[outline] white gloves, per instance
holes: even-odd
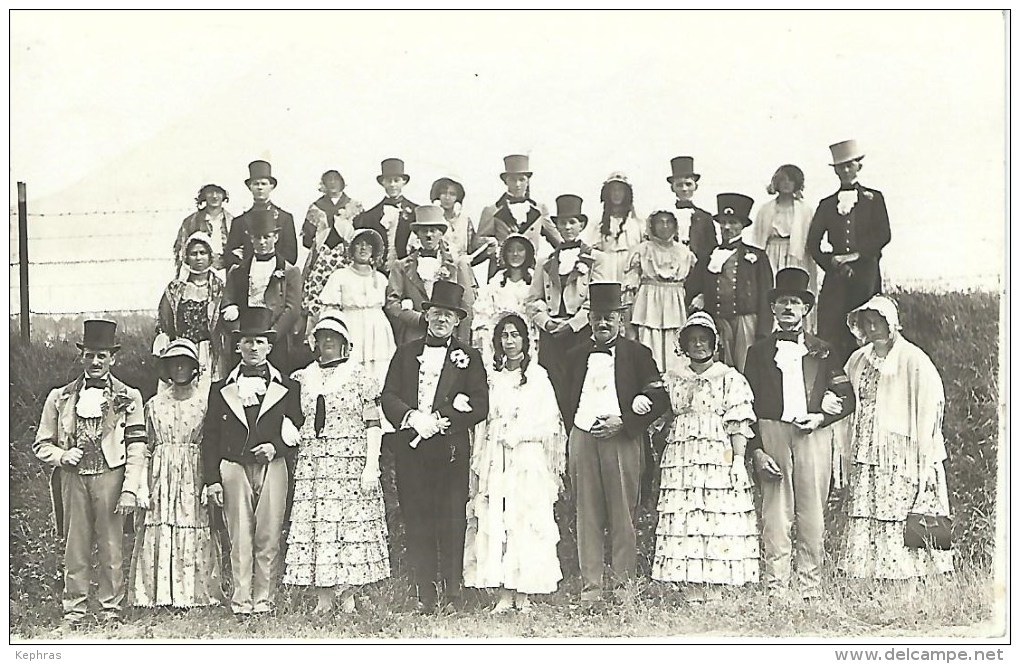
[[[414,429],[421,439],[427,439],[432,437],[439,433],[439,428],[438,418],[415,410],[408,413],[408,424]]]
[[[453,400],[452,406],[457,412],[466,413],[472,412],[472,408],[470,404],[469,397],[463,393],[458,393]]]
[[[649,413],[652,408],[652,400],[644,394],[637,394],[633,400],[631,406],[633,412],[638,415],[644,415]]]
[[[289,447],[296,447],[300,441],[300,436],[299,431],[292,421],[289,417],[284,417],[281,429],[281,437],[285,445]]]
[[[239,307],[236,305],[229,305],[223,309],[222,316],[223,320],[230,322],[238,320],[239,316]]]
[[[821,404],[822,411],[826,414],[834,416],[840,414],[842,407],[842,398],[830,391],[826,391],[823,396]]]
[[[200,497],[200,501],[203,506],[210,503],[219,507],[223,507],[223,492],[222,485],[219,483],[214,484],[203,487]]]

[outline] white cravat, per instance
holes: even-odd
[[[441,263],[438,257],[432,257],[418,256],[416,272],[426,285],[431,298],[431,285],[435,282],[437,274],[440,268]]]
[[[781,340],[776,340],[776,347],[775,362],[782,375],[783,405],[782,421],[791,422],[798,418],[806,417],[808,413],[806,399],[806,390],[803,369],[803,357],[809,352],[803,342],[803,332],[797,342]]]
[[[512,203],[508,203],[507,206],[513,218],[517,221],[519,226],[521,226],[527,222],[527,215],[531,207],[529,201],[521,201],[523,202]]]
[[[418,378],[418,410],[425,413],[431,412],[448,348],[447,346],[430,346],[426,345],[418,359],[420,363]]]
[[[714,274],[719,274],[727,260],[737,251],[736,247],[725,248],[723,247],[717,247],[712,251],[707,268],[708,271]]]
[[[265,307],[264,295],[276,265],[276,260],[274,258],[266,261],[260,261],[256,259],[252,260],[249,276],[248,293],[248,307]]]
[[[856,205],[858,201],[858,192],[856,188],[851,190],[840,190],[837,194],[837,213],[841,215],[848,215]]]
[[[598,416],[621,416],[616,386],[615,365],[615,349],[610,349],[610,353],[591,353],[588,358],[586,374],[573,424],[581,430],[590,432]]]
[[[559,250],[558,255],[558,274],[562,277],[570,274],[573,270],[579,258],[581,251],[581,246]]]

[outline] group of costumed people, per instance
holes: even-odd
[[[532,611],[532,596],[555,592],[564,575],[556,552],[561,532],[553,507],[565,490],[573,496],[582,603],[594,606],[637,574],[636,518],[643,468],[655,464],[660,473],[652,579],[681,585],[688,602],[716,601],[723,587],[763,583],[770,598],[820,597],[826,501],[833,483],[848,489],[848,523],[837,566],[850,578],[907,579],[952,569],[952,550],[909,544],[903,535],[908,514],[947,516],[942,379],[926,354],[902,336],[895,301],[880,293],[879,259],[890,233],[882,194],[856,183],[865,157],[855,141],[829,146],[841,188],[812,211],[802,200],[803,172],[790,164],[777,169],[768,190],[777,195],[751,220],[752,198],[736,193],[719,194],[714,215],[692,203],[700,178],[689,156],[671,161],[675,208],[638,217],[628,177],[616,171],[602,184],[602,219],[590,225],[580,196],[559,195],[554,216],[530,198],[528,157],[508,155],[501,176],[508,190],[474,222],[463,213],[464,187],[454,178],[439,178],[431,188],[432,205],[415,205],[402,196],[409,178],[400,159],[385,159],[378,179],[386,197],[370,210],[348,197],[339,171],[326,171],[299,235],[309,254],[301,270],[293,217],[270,201],[277,181],[264,160],[248,165],[253,207],[235,219],[223,209],[227,191],[206,184],[174,243],[176,274],[160,300],[154,352],[160,377],[157,393],[143,405],[140,392],[111,375],[118,348],[115,321],[86,320],[81,348],[82,374],[47,395],[34,446],[37,457],[53,466],[54,508],[65,541],[63,619],[70,628],[82,624],[93,579],[102,620],[118,620],[125,602],[142,607],[227,605],[240,620],[274,612],[279,583],[314,589],[316,612],[357,612],[359,589],[391,575],[389,537],[380,473],[382,453],[392,454],[411,596],[421,612],[464,606],[464,588],[491,589],[494,612]],[[216,525],[222,519],[229,539],[229,585],[224,582]],[[137,524],[127,571],[122,528],[129,517]],[[761,483],[761,511],[755,510],[752,476]],[[817,266],[825,273],[816,308]],[[102,564],[93,572],[90,562],[94,544]]]

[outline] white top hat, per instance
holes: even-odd
[[[832,156],[832,162],[829,166],[834,166],[843,163],[860,159],[865,156],[857,141],[852,139],[833,144],[829,146]]]

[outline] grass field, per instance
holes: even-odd
[[[618,600],[587,613],[574,605],[578,587],[571,504],[567,495],[556,506],[562,534],[559,550],[565,581],[529,615],[489,616],[486,596],[474,595],[471,610],[422,617],[411,612],[402,567],[403,534],[393,489],[391,459],[383,458],[394,578],[368,588],[359,615],[322,618],[309,615],[313,600],[303,592],[284,588],[276,617],[239,625],[223,607],[178,613],[132,609],[126,613],[127,623],[114,628],[89,627],[75,634],[74,639],[168,639],[507,638],[723,636],[989,636],[999,630],[992,625],[1004,603],[1004,591],[993,589],[997,460],[999,444],[999,299],[996,294],[897,292],[905,335],[929,353],[942,375],[948,396],[944,427],[949,453],[948,480],[959,531],[955,574],[915,585],[849,581],[832,573],[841,529],[840,494],[831,496],[824,602],[768,606],[759,588],[736,589],[718,603],[688,606],[675,590],[642,579],[624,590]],[[12,322],[10,418],[10,627],[12,639],[61,639],[53,630],[60,618],[60,545],[49,524],[48,471],[31,454],[31,444],[46,391],[71,379],[77,371],[75,342],[81,322],[72,318],[58,324],[33,320],[35,344],[30,347],[16,341],[16,324]],[[150,397],[156,389],[149,354],[153,322],[143,317],[121,319],[122,344],[115,373]],[[643,500],[640,512],[640,564],[646,576],[654,541],[654,485]]]

